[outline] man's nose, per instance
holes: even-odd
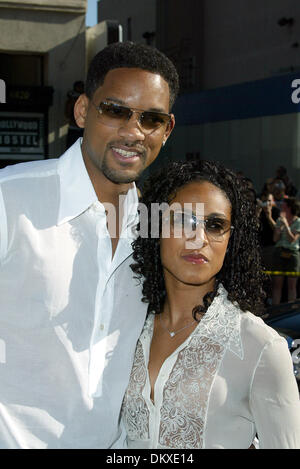
[[[122,124],[119,129],[119,135],[123,137],[130,138],[133,140],[143,140],[145,139],[145,135],[142,129],[140,122],[140,114],[133,111],[129,119],[122,123]]]

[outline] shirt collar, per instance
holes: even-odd
[[[126,195],[124,202],[124,210],[123,217],[121,234],[121,238],[127,238],[130,240],[134,240],[137,236],[136,227],[138,223],[139,219],[138,208],[139,201],[138,197],[135,183],[133,183]]]
[[[58,226],[78,216],[95,203],[100,205],[103,209],[103,213],[105,213],[103,205],[99,202],[92,183],[89,176],[84,163],[81,148],[82,139],[80,137],[60,158],[58,164],[58,172],[60,179],[60,203],[57,224]],[[125,237],[133,240],[136,236],[134,228],[138,222],[138,197],[134,182],[124,197],[124,213],[122,225],[122,233],[121,237]]]
[[[98,200],[84,163],[81,150],[81,138],[79,138],[74,145],[73,145],[60,157],[58,165],[58,171],[60,179],[60,204],[58,216],[57,225],[62,224],[76,217],[82,213]]]

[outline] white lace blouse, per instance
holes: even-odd
[[[300,410],[299,395],[293,371],[291,357],[285,340],[259,318],[250,313],[243,312],[228,300],[226,290],[220,285],[218,294],[197,327],[180,347],[166,359],[161,368],[155,384],[154,394],[155,404],[150,399],[150,382],[148,372],[149,351],[153,332],[154,314],[149,315],[137,345],[134,363],[128,388],[124,398],[122,413],[122,419],[126,429],[129,448],[222,449],[248,449],[257,433],[260,448],[300,448]]]

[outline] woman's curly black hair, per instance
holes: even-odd
[[[191,182],[200,181],[208,181],[223,191],[232,205],[231,222],[234,227],[228,245],[227,251],[222,268],[216,277],[216,285],[215,290],[204,297],[204,307],[200,305],[194,308],[193,313],[194,318],[197,319],[197,314],[203,314],[211,303],[217,291],[217,285],[221,282],[227,291],[229,300],[237,302],[242,311],[250,310],[257,315],[264,301],[263,278],[258,237],[259,223],[256,213],[255,201],[249,187],[244,179],[222,165],[213,161],[193,160],[186,162],[172,162],[153,175],[144,183],[141,202],[146,205],[149,214],[153,203],[159,204],[166,203],[170,204],[179,189]],[[131,265],[132,270],[143,281],[143,301],[149,303],[148,312],[161,313],[163,308],[166,296],[163,271],[160,256],[160,243],[159,238],[150,238],[151,228],[151,217],[148,217],[148,236],[139,236],[133,243],[133,258],[135,263]],[[160,230],[161,228],[161,213],[160,215]]]

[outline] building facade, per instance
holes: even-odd
[[[300,3],[296,0],[267,0],[263,2],[256,0],[188,0],[184,2],[177,0],[157,0],[157,46],[175,61],[181,80],[181,96],[175,111],[178,116],[173,138],[169,140],[165,150],[167,158],[198,157],[219,160],[250,177],[259,193],[266,178],[274,176],[278,165],[284,165],[300,191],[300,136],[299,103],[292,99],[297,80],[300,76]]]
[[[156,13],[157,9],[156,0],[98,0],[98,22],[101,22],[105,20],[117,20],[122,25],[124,41],[128,40],[140,43],[147,43],[154,46],[156,45],[156,35],[157,31],[156,22]]]
[[[294,81],[300,76],[300,4],[299,0],[264,0],[225,0],[143,0],[98,0],[98,19],[102,20],[113,16],[121,21],[124,31],[123,38],[146,43],[150,36],[154,45],[167,54],[174,61],[180,76],[181,94],[175,109],[177,124],[161,155],[148,170],[153,171],[165,158],[176,159],[198,157],[218,160],[250,177],[259,191],[266,178],[273,176],[278,165],[286,166],[289,174],[300,188],[300,136],[299,105],[292,98]]]
[[[65,149],[66,135],[68,126],[64,113],[66,97],[74,82],[85,79],[86,68],[85,51],[85,24],[86,0],[24,0],[20,1],[6,0],[0,2],[0,78],[6,83],[6,104],[0,104],[0,167],[8,163],[59,156]]]

